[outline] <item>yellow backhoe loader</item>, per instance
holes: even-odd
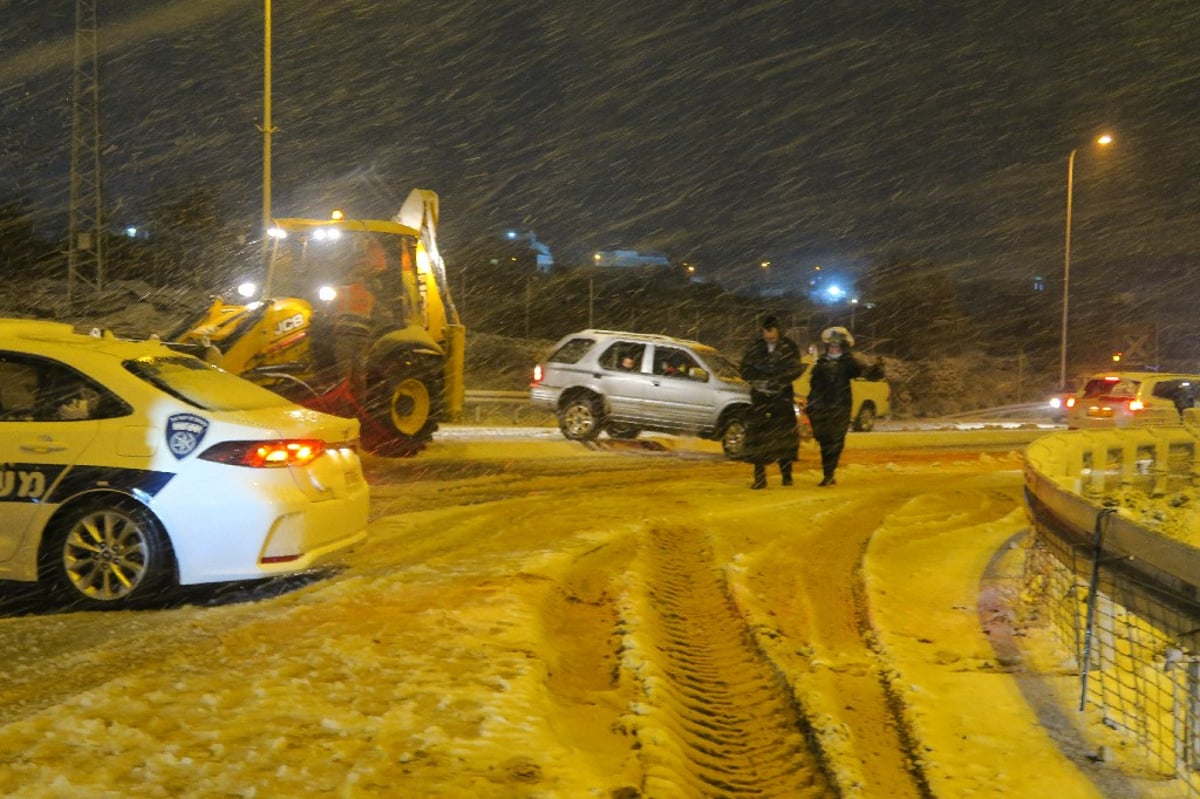
[[[462,411],[465,332],[450,296],[445,267],[437,246],[438,198],[433,191],[414,189],[396,216],[389,220],[286,218],[274,219],[267,273],[260,293],[252,286],[238,287],[244,303],[218,299],[167,337],[181,348],[193,350],[225,369],[258,382],[303,405],[360,420],[364,450],[391,458],[416,454],[430,440],[439,422],[456,418]]]

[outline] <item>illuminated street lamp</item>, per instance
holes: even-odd
[[[1068,160],[1064,260],[1061,345],[1060,356],[1060,389],[1066,389],[1069,293],[1069,283],[1071,248],[1072,209],[1073,199],[1074,165],[1077,149],[1071,149]],[[1113,141],[1112,135],[1104,134],[1095,139],[1095,143],[1102,146],[1110,145]]]

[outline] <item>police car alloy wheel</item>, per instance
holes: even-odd
[[[114,498],[110,500],[101,499],[77,506],[57,521],[44,542],[45,563],[50,572],[51,584],[59,599],[97,608],[128,607],[153,596],[171,584],[173,562],[169,546],[159,524],[150,512],[128,500]]]

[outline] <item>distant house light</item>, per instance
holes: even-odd
[[[667,255],[661,252],[649,250],[623,249],[596,251],[592,257],[596,266],[609,267],[669,267],[671,263]]]

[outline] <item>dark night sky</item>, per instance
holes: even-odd
[[[434,188],[443,198],[443,237],[465,240],[508,224],[529,226],[565,260],[608,245],[655,247],[710,268],[752,264],[765,257],[787,269],[903,254],[932,257],[972,274],[1060,275],[1067,155],[1077,146],[1075,253],[1081,281],[1140,275],[1172,280],[1185,276],[1200,255],[1196,153],[1200,151],[1200,6],[1186,2],[865,2],[861,0],[726,2],[691,0],[376,2],[275,2],[274,49],[274,207],[277,215],[323,214],[335,202],[367,214],[391,214],[412,186]],[[219,187],[231,213],[254,222],[261,206],[262,3],[248,0],[130,4],[100,0],[106,195],[132,221],[152,203],[209,182]],[[9,195],[33,198],[48,212],[66,212],[73,7],[71,0],[0,0],[6,23],[0,31],[0,176]],[[1101,156],[1087,142],[1107,128],[1119,143]]]

